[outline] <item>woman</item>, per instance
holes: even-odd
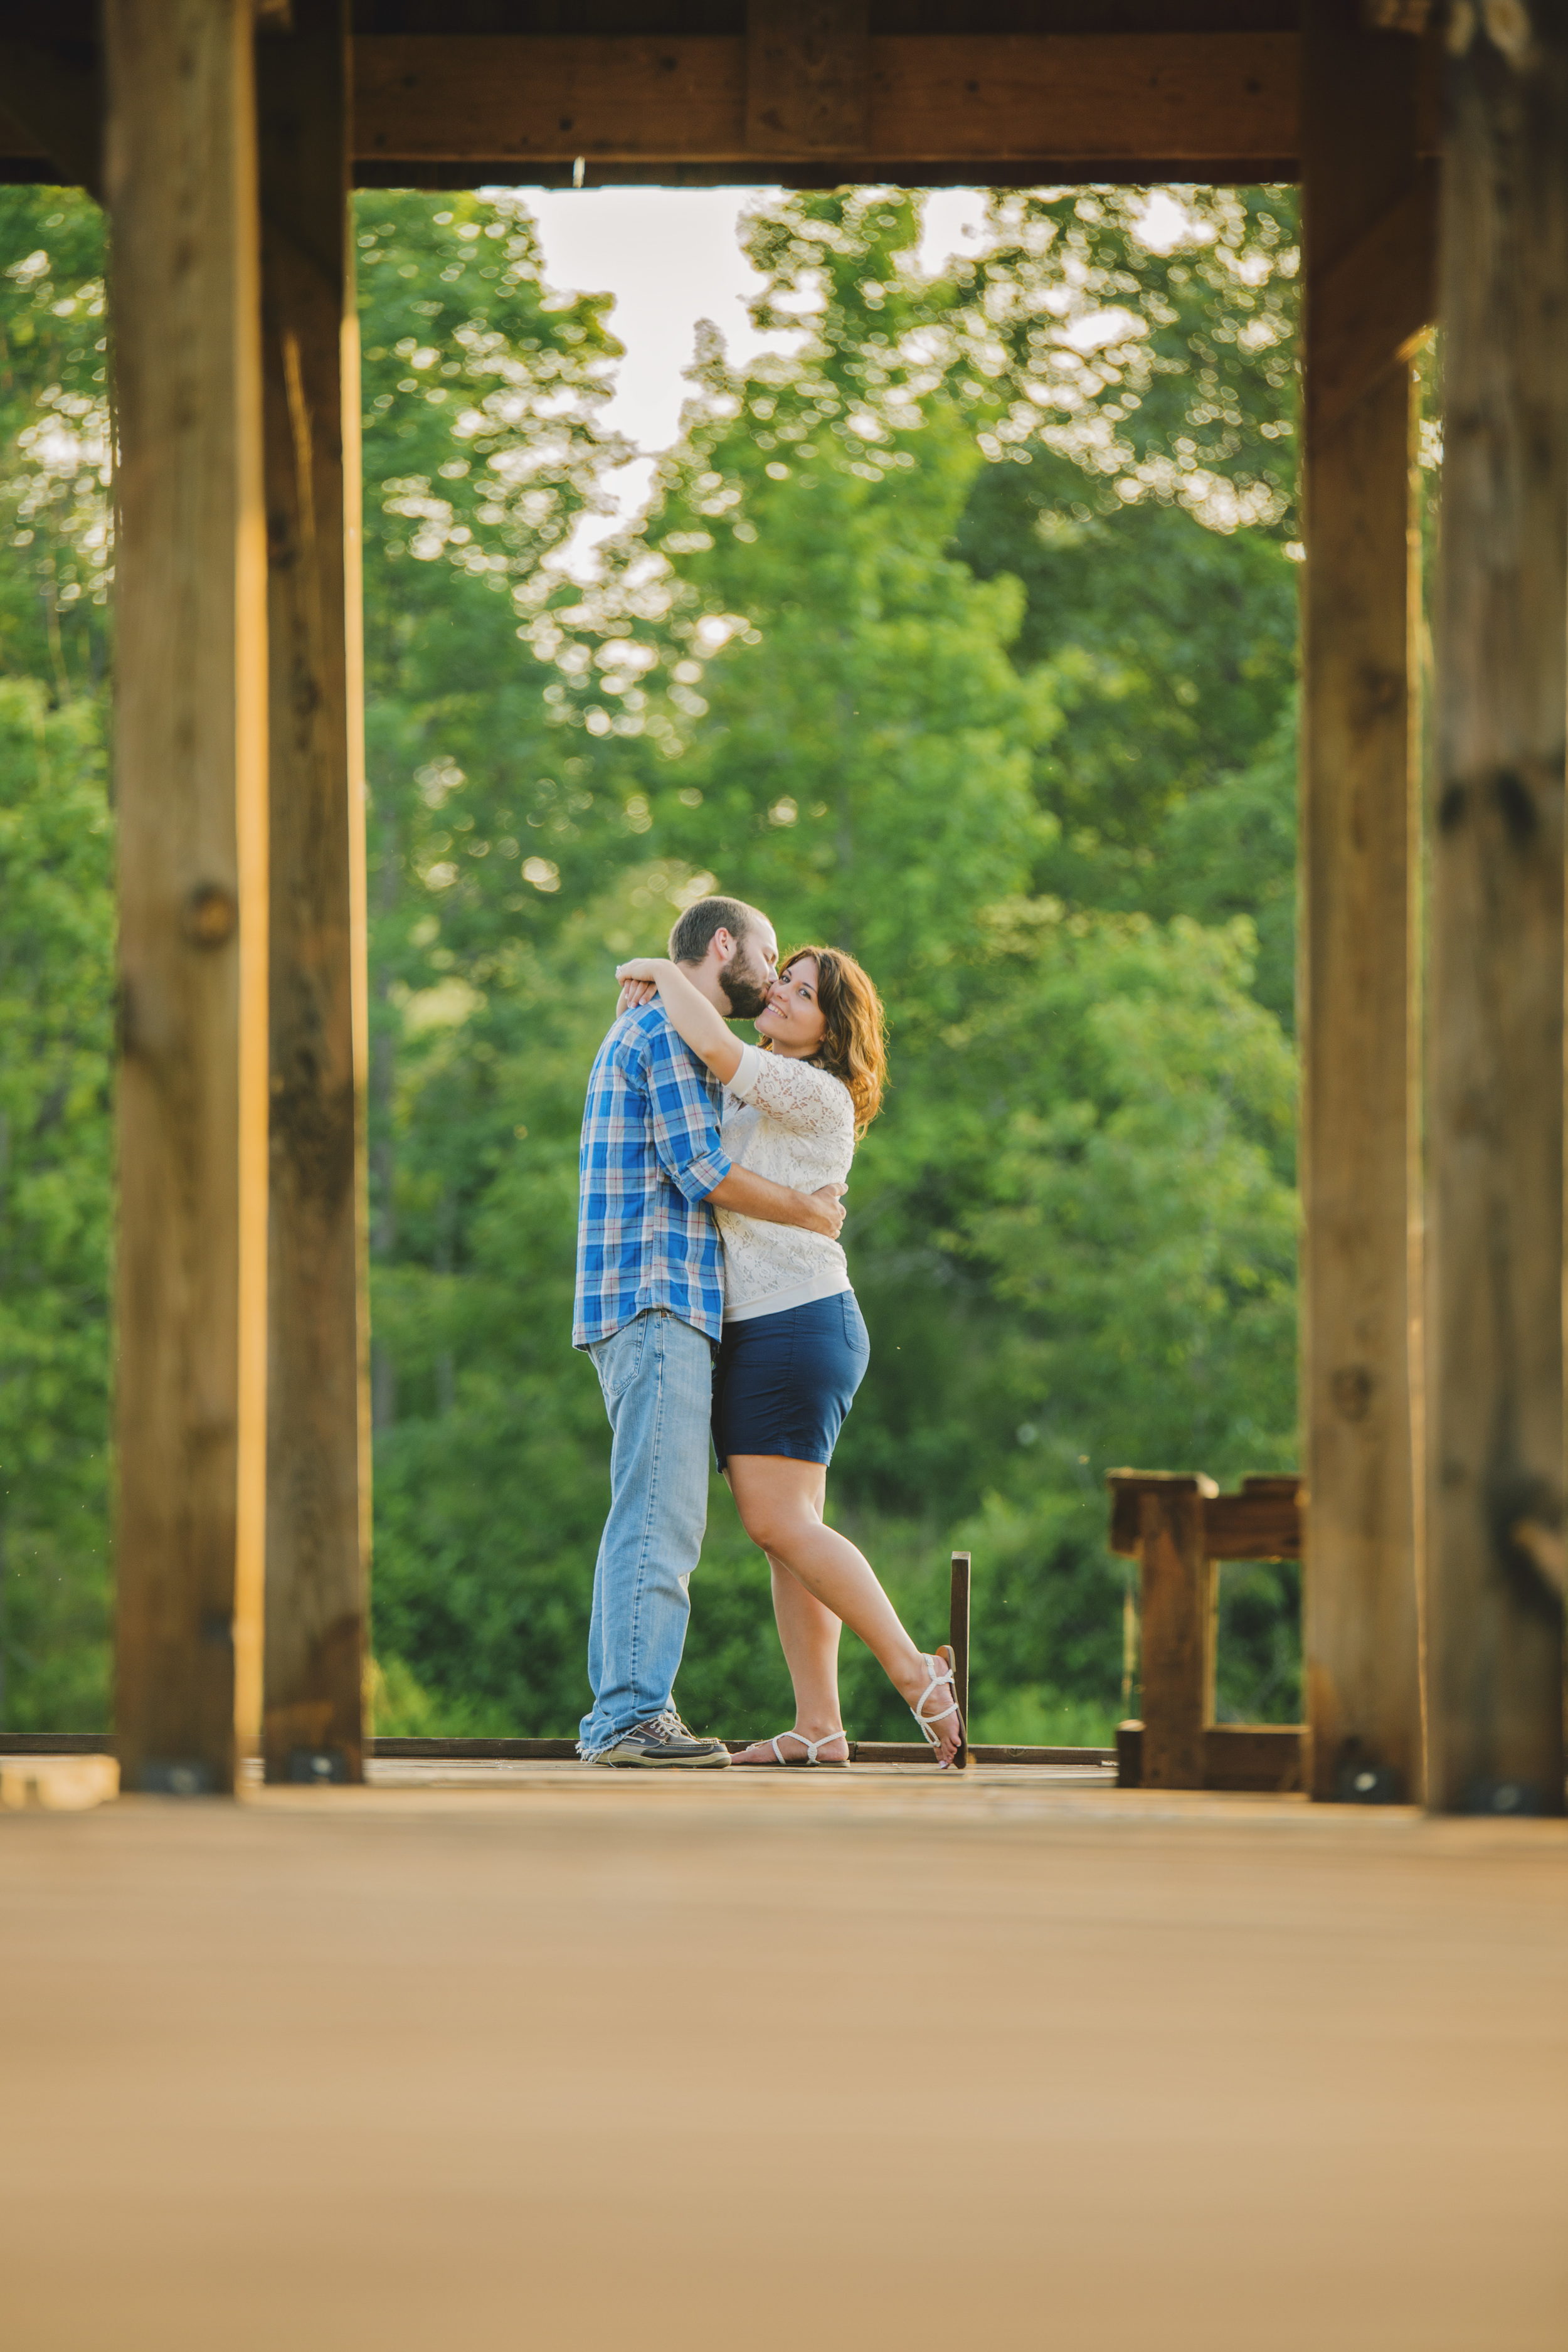
[[[826,1464],[868,1360],[868,1340],[838,1243],[720,1209],[714,1212],[724,1245],[724,1325],[714,1384],[713,1431],[716,1454],[748,1533],[769,1559],[777,1625],[795,1694],[795,1725],[733,1757],[735,1765],[847,1765],[849,1752],[837,1698],[837,1652],[842,1622],[864,1639],[907,1702],[942,1767],[952,1764],[963,1740],[950,1647],[930,1656],[916,1649],[864,1555],[823,1520]],[[869,978],[849,955],[808,946],[787,959],[755,1024],[763,1048],[742,1045],[676,964],[665,959],[637,959],[617,968],[629,1002],[647,1002],[657,990],[673,1027],[726,1087],[721,1138],[731,1160],[805,1192],[847,1180],[856,1143],[879,1108],[886,1063],[882,1007]]]

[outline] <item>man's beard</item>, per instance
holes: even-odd
[[[729,1002],[732,1017],[753,1018],[763,1010],[768,1001],[768,989],[765,983],[760,986],[742,967],[737,954],[719,972],[719,983]]]

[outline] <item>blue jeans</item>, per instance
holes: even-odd
[[[588,1651],[588,1673],[595,1703],[580,1725],[579,1751],[586,1759],[612,1746],[629,1728],[668,1707],[689,1617],[689,1579],[698,1562],[706,1525],[713,1349],[705,1335],[665,1311],[643,1313],[588,1350],[598,1373],[612,1430],[611,1504],[595,1565]]]

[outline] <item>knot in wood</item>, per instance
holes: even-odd
[[[234,937],[238,922],[238,904],[234,893],[223,885],[207,883],[196,885],[186,899],[183,921],[185,937],[195,947],[211,950],[226,945]]]
[[[1331,1375],[1330,1389],[1334,1409],[1342,1419],[1352,1423],[1359,1423],[1366,1417],[1371,1406],[1374,1385],[1373,1377],[1365,1366],[1352,1365],[1341,1368]]]

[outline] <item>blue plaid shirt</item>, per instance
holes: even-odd
[[[704,1200],[728,1175],[731,1163],[719,1146],[721,1088],[672,1027],[658,1001],[618,1017],[601,1046],[590,1075],[580,1147],[580,1198],[574,1345],[580,1349],[611,1336],[643,1311],[662,1307],[718,1342],[723,1328],[720,1238]]]

